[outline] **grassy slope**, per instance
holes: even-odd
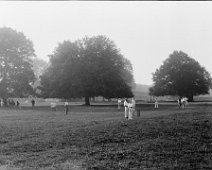
[[[64,115],[63,111],[51,112],[47,110],[38,110],[34,111],[28,110],[17,111],[13,110],[0,110],[0,164],[7,167],[11,167],[23,169],[85,169],[126,169],[207,169],[212,169],[212,128],[212,107],[207,105],[205,106],[192,106],[184,110],[180,110],[173,108],[166,109],[165,107],[158,110],[145,109],[141,114],[141,118],[136,119],[129,121],[124,120],[122,112],[117,112],[116,108],[106,107],[108,108],[100,107],[96,108],[78,107],[72,108],[70,115]]]

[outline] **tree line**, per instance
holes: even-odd
[[[58,44],[54,51],[49,56],[49,63],[45,71],[37,69],[36,73],[32,62],[36,60],[35,51],[31,40],[22,33],[7,27],[4,27],[0,29],[0,98],[5,99],[12,97],[26,97],[30,95],[38,95],[45,98],[51,97],[54,98],[85,98],[85,104],[90,105],[89,97],[102,96],[106,98],[121,98],[133,96],[132,87],[134,86],[133,69],[131,62],[121,54],[115,43],[105,36],[100,35],[91,37],[86,37],[72,42],[68,40]],[[150,94],[155,96],[166,95],[172,95],[187,96],[191,101],[194,95],[207,94],[211,86],[211,78],[209,72],[196,61],[190,57],[185,53],[181,51],[175,51],[169,57],[153,75],[153,85],[150,89]],[[36,79],[40,79],[38,87],[35,88]],[[41,71],[42,75],[38,76]],[[42,64],[42,62],[37,62]]]

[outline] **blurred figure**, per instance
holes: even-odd
[[[2,99],[1,104],[2,107],[7,106],[7,99]]]
[[[14,108],[16,104],[13,99],[9,98],[7,101],[8,105],[10,108]]]
[[[178,99],[178,105],[180,109],[182,105],[182,100],[180,96]]]
[[[69,103],[67,101],[67,99],[64,105],[65,107],[65,113],[67,116],[68,112],[68,107]]]
[[[20,109],[21,109],[20,103],[17,99],[16,104],[17,108]]]
[[[132,98],[132,103],[133,113],[134,115],[136,103],[134,98]]]
[[[135,103],[136,105],[134,98],[132,98],[131,103],[128,104],[129,108],[129,119],[132,119],[133,117],[133,116],[135,109]]]
[[[182,108],[186,108],[185,107],[188,103],[187,99],[188,100],[186,97],[183,97],[181,101],[182,105]]]
[[[33,99],[31,100],[32,108],[33,110],[35,106],[35,100]]]
[[[129,113],[128,108],[128,101],[125,97],[124,103],[125,113],[125,118],[128,119],[128,111]]]
[[[185,104],[184,98],[183,97],[181,100],[181,106],[184,110]]]
[[[118,109],[120,109],[122,100],[120,99],[118,99]]]
[[[158,100],[156,96],[155,101],[155,108],[158,108]]]
[[[3,107],[3,101],[4,100],[0,99],[0,107]]]
[[[56,106],[57,106],[56,102],[51,102],[50,105],[52,111],[56,111]]]

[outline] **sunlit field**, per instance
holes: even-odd
[[[33,169],[52,170],[68,170],[66,169],[77,170],[85,169],[92,170],[119,170],[131,170],[146,169],[150,170],[167,169],[189,169],[191,170],[212,169],[212,106],[209,102],[200,104],[190,104],[186,109],[180,109],[174,104],[159,106],[157,110],[150,104],[141,106],[141,114],[139,118],[135,116],[133,120],[125,120],[123,109],[118,110],[116,106],[93,106],[89,107],[83,106],[72,106],[68,115],[65,115],[62,105],[55,111],[51,111],[49,107],[37,107],[33,110],[29,107],[24,107],[20,110],[14,109],[0,109],[0,169],[22,169],[29,170]]]

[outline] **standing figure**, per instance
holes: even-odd
[[[126,98],[124,101],[125,114],[125,118],[128,119],[128,100]]]
[[[184,110],[185,105],[185,101],[183,97],[181,100],[181,105]]]
[[[187,99],[186,97],[183,97],[181,101],[182,105],[182,108],[186,108],[184,107],[188,104]]]
[[[187,106],[188,104],[188,98],[186,96],[184,99],[184,105]]]
[[[134,98],[132,98],[132,106],[133,110],[132,111],[134,112],[132,112],[134,116],[135,111],[136,103]]]
[[[120,109],[121,105],[121,101],[122,103],[121,99],[118,99],[118,109]]]
[[[7,99],[3,99],[3,106],[8,106],[9,104],[8,105],[8,100]]]
[[[135,102],[134,98],[132,98],[131,103],[128,104],[129,108],[129,119],[132,119],[133,117],[133,116],[135,109]]]
[[[156,96],[155,101],[155,108],[158,108],[158,101]]]
[[[35,100],[33,99],[31,100],[32,108],[33,110],[35,106]]]
[[[180,96],[179,98],[178,101],[178,105],[180,109],[182,105],[182,100]]]
[[[65,112],[66,116],[68,113],[68,105],[69,105],[66,99],[65,106]]]
[[[17,108],[20,109],[21,107],[19,101],[17,99],[16,104]]]
[[[14,108],[16,104],[13,99],[9,98],[8,101],[8,105],[10,108]]]
[[[56,111],[57,102],[56,104],[56,102],[52,102],[50,103],[51,109],[52,111]]]
[[[1,105],[2,108],[4,106],[4,102],[2,98],[0,105]]]

